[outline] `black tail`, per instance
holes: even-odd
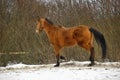
[[[102,58],[105,59],[106,57],[106,44],[105,39],[103,35],[103,34],[92,28],[88,29],[93,33],[97,43],[101,45],[102,49]]]

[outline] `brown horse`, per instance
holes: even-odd
[[[94,54],[93,39],[93,34],[98,44],[99,43],[101,45],[102,49],[102,58],[104,59],[106,56],[106,45],[104,37],[101,33],[96,30],[92,28],[90,28],[84,25],[77,26],[69,28],[66,28],[62,26],[58,26],[54,25],[51,21],[46,18],[42,18],[37,21],[37,26],[36,31],[37,33],[42,31],[43,30],[45,31],[48,37],[54,48],[56,57],[57,58],[57,62],[55,66],[56,67],[60,65],[59,59],[64,59],[64,58],[62,55],[61,57],[59,52],[63,47],[68,46],[72,46],[77,44],[78,45],[90,52],[90,55],[89,60],[92,62],[88,65],[91,66],[95,64],[94,62],[95,52]]]

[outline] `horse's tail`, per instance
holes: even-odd
[[[95,29],[91,28],[89,29],[94,35],[95,39],[97,43],[101,45],[102,51],[102,58],[105,59],[106,57],[106,44],[105,39],[102,33],[101,33]]]

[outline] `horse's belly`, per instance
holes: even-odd
[[[64,45],[67,46],[72,46],[76,44],[76,40],[72,39],[67,39],[64,41]]]

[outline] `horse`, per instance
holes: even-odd
[[[55,52],[56,60],[56,64],[53,66],[56,67],[60,66],[60,61],[58,60],[63,59],[64,59],[66,58],[60,55],[60,50],[64,47],[72,46],[77,45],[78,45],[83,48],[89,52],[90,52],[90,54],[89,59],[91,63],[87,66],[91,66],[95,65],[95,60],[94,62],[95,55],[93,43],[93,37],[95,37],[96,42],[101,45],[102,53],[102,59],[105,59],[106,57],[106,42],[104,37],[102,33],[91,27],[90,27],[83,25],[76,26],[68,28],[65,27],[60,25],[54,25],[52,21],[51,21],[47,18],[39,18],[36,25],[36,32],[39,33],[44,30],[46,33],[50,42],[53,46]]]

